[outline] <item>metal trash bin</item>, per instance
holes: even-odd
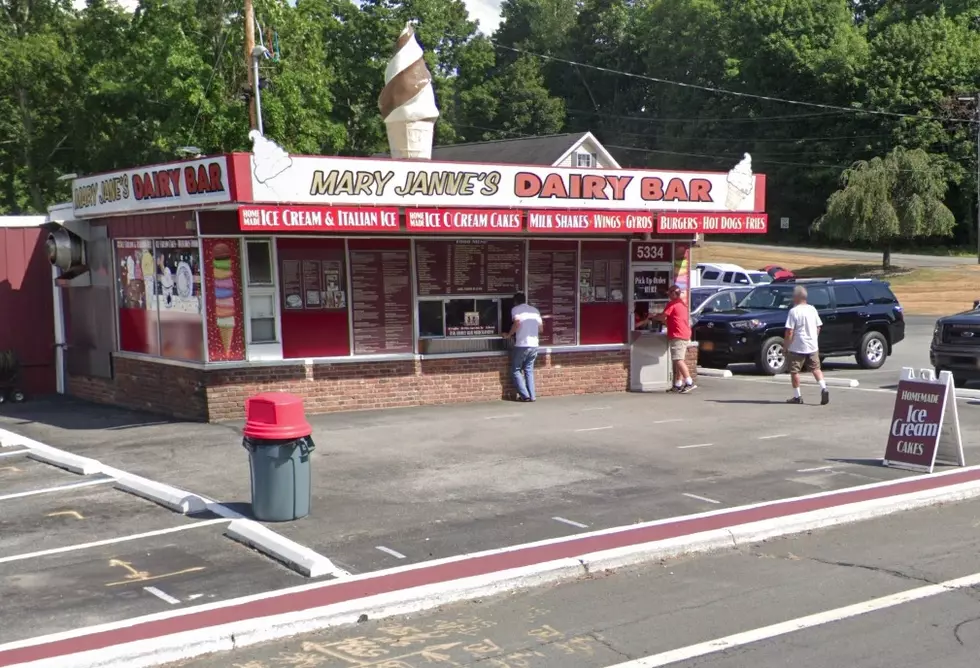
[[[301,397],[286,393],[272,392],[253,396],[246,400],[246,424],[244,430],[243,446],[249,451],[252,515],[260,521],[288,521],[305,517],[310,513],[311,499],[311,454],[315,448],[311,435],[313,429],[306,420]]]
[[[268,440],[245,438],[243,444],[250,456],[251,501],[253,517],[262,521],[288,521],[305,517],[310,513],[311,497],[311,473],[310,456],[315,447],[311,437],[307,436],[298,439],[284,440]]]

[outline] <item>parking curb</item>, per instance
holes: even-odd
[[[225,532],[228,537],[262,552],[275,559],[285,563],[302,574],[312,578],[327,576],[342,577],[350,577],[350,573],[335,566],[330,559],[279,534],[250,519],[239,519],[231,522]]]
[[[113,469],[116,479],[116,487],[121,490],[154,502],[171,510],[185,515],[203,512],[208,509],[208,504],[202,497],[186,491],[136,475]]]
[[[729,369],[717,369],[697,367],[697,375],[705,377],[730,378],[734,375]]]
[[[915,508],[980,497],[980,467],[970,467],[804,496],[593,532],[407,566],[119,622],[0,645],[0,665],[27,668],[141,668],[355,622],[365,617],[375,619],[418,612],[457,602],[575,578],[602,571],[700,552],[734,548],[775,537],[880,517]],[[608,544],[608,549],[593,549]]]

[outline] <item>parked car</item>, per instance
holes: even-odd
[[[784,349],[784,336],[787,313],[792,304],[793,288],[800,284],[806,285],[810,303],[817,309],[823,323],[819,338],[821,357],[855,356],[860,367],[871,369],[880,368],[892,352],[894,346],[905,338],[905,323],[902,307],[886,282],[870,279],[795,279],[755,287],[743,298],[734,311],[702,314],[693,329],[694,338],[699,342],[699,365],[711,368],[722,368],[734,363],[754,363],[761,372],[772,375],[786,372],[788,361]]]
[[[953,375],[956,386],[962,386],[971,381],[980,380],[980,309],[980,305],[975,304],[974,309],[941,318],[936,322],[930,347],[930,360],[937,375],[942,371],[950,371]]]
[[[702,314],[728,312],[736,309],[740,301],[750,292],[752,288],[723,288],[719,289],[707,288],[696,288],[692,290],[692,309],[690,313],[692,325],[696,323]],[[694,292],[698,290],[713,290],[711,294],[706,295],[695,304]]]
[[[701,286],[712,286],[733,287],[742,285],[750,286],[769,283],[773,278],[763,271],[755,271],[747,270],[737,265],[720,263],[699,263],[695,268],[701,270]]]

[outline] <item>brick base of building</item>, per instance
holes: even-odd
[[[310,414],[341,411],[489,401],[514,398],[507,357],[485,357],[430,359],[382,362],[268,365],[231,369],[197,369],[117,356],[114,361],[114,379],[69,376],[68,393],[80,399],[191,420],[212,421],[244,418],[244,399],[260,392],[283,391],[301,395]],[[536,392],[539,397],[627,391],[629,384],[629,350],[609,351],[580,351],[540,354],[535,369]],[[689,347],[687,361],[692,373],[696,373],[697,346]]]

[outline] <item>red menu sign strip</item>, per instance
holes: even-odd
[[[295,233],[316,232],[399,232],[399,210],[395,208],[308,206],[259,206],[244,206],[239,208],[239,229],[246,231],[270,231]]]
[[[657,220],[657,232],[663,234],[693,233],[714,234],[763,234],[767,232],[768,226],[768,219],[767,214],[728,213],[673,213],[671,214],[659,214]]]
[[[507,233],[520,232],[523,227],[521,210],[508,209],[405,209],[407,231],[446,233]]]
[[[896,396],[892,418],[890,424],[885,456],[885,461],[931,470],[934,464],[941,434],[949,386],[943,383],[900,380]]]
[[[567,234],[584,233],[595,234],[609,233],[613,234],[624,233],[653,232],[654,227],[654,214],[646,212],[584,211],[572,211],[552,210],[538,211],[530,210],[527,214],[527,231],[532,232]]]

